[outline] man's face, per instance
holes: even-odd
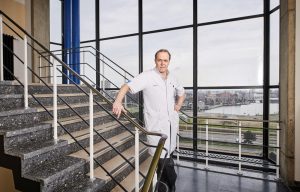
[[[158,56],[155,58],[156,67],[160,73],[167,73],[169,62],[170,62],[168,53],[166,52],[160,52],[156,55]]]

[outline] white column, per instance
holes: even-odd
[[[135,192],[139,192],[139,133],[138,128],[135,128]]]
[[[24,64],[24,104],[25,108],[28,108],[28,73],[27,69],[28,65],[27,60],[27,37],[28,36],[24,35],[24,62],[23,60]]]
[[[90,111],[89,112],[89,120],[90,128],[89,133],[90,131],[90,137],[89,141],[90,145],[89,151],[90,155],[90,160],[89,158],[90,164],[90,179],[93,180],[94,178],[94,160],[93,162],[94,156],[94,149],[93,144],[94,146],[93,135],[94,135],[93,132],[93,94],[92,90],[90,90],[89,99],[89,107]]]
[[[3,81],[4,79],[3,64],[3,25],[2,18],[2,14],[0,14],[0,81]]]

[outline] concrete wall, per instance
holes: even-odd
[[[31,0],[31,28],[32,34],[42,45],[48,49],[50,49],[50,7],[49,0]],[[39,55],[35,52],[33,52],[32,57],[32,61],[34,71],[38,74],[39,70]],[[49,68],[43,68],[41,72],[41,76],[49,76]],[[36,44],[34,44],[34,47],[38,50],[42,50],[42,48]],[[40,66],[46,66],[48,65],[46,61],[42,59],[42,65]],[[39,81],[35,76],[31,76],[33,77],[33,82],[39,82]]]
[[[28,32],[30,33],[31,31],[31,21],[30,16],[31,16],[30,12],[31,12],[30,6],[31,0],[0,0],[0,6],[1,10],[5,13],[11,18],[19,25],[23,28]],[[14,36],[15,40],[14,41],[14,50],[16,55],[22,59],[24,58],[24,44],[20,37],[13,32],[5,26],[4,27],[4,33],[9,35]],[[14,75],[22,82],[24,82],[24,74],[23,76],[24,70],[24,66],[19,60],[15,58],[14,61]],[[28,56],[27,54],[28,62],[28,66],[32,68],[31,55],[31,51],[32,50],[28,49]],[[15,27],[9,22],[7,22],[19,35],[24,36],[24,35],[19,29]],[[28,82],[32,82],[32,79],[30,74],[28,77]]]
[[[295,10],[296,0],[281,0],[280,3],[280,70],[280,118],[281,122],[280,126],[281,130],[280,135],[280,175],[283,179],[288,185],[293,185],[295,180],[295,113]]]
[[[16,191],[14,186],[13,175],[12,171],[8,169],[0,167],[0,192],[14,192]]]
[[[300,1],[298,1],[300,0],[296,1],[296,57],[295,76],[295,124],[295,180],[300,183]]]
[[[22,28],[25,28],[26,23],[25,16],[25,0],[21,0],[17,1],[13,0],[0,0],[0,9],[6,14],[19,24]],[[17,35],[10,30],[5,26],[4,27],[4,33],[7,34],[14,36],[16,39],[17,37]],[[18,29],[14,28],[18,33],[20,32]],[[4,21],[6,21],[5,18]]]

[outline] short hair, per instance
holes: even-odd
[[[158,50],[155,54],[155,60],[157,57],[158,53],[163,52],[164,52],[168,53],[169,57],[169,60],[171,60],[171,56],[170,52],[166,49],[162,49]]]

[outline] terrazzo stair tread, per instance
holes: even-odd
[[[100,133],[117,128],[119,125],[120,127],[119,123],[115,122],[108,122],[110,123],[101,124],[103,125],[98,125],[94,127],[94,130],[96,130]],[[76,138],[79,141],[84,139],[89,138],[89,127],[86,128],[78,131],[72,132],[72,136]],[[75,142],[72,137],[68,134],[66,134],[59,136],[59,139],[66,140],[67,140],[69,144]],[[94,135],[96,135],[98,134],[94,132]]]
[[[129,192],[134,190],[135,188],[135,173],[133,170],[125,179],[120,182],[121,185]],[[144,174],[146,176],[150,166],[152,160],[152,156],[149,156],[145,161],[140,164],[140,172]],[[111,192],[123,192],[123,189],[119,186],[117,185],[113,190],[112,188]],[[144,179],[140,174],[139,178],[140,186],[141,188],[141,183],[142,183]]]
[[[127,167],[129,166],[132,167],[119,155],[116,156],[110,160],[104,163],[103,166],[112,176],[116,176],[118,174]],[[94,177],[100,179],[104,180],[107,182],[108,182],[112,179],[111,178],[101,167],[96,167],[98,168],[94,169]],[[135,146],[133,146],[128,149],[122,152],[122,155],[132,163],[134,163]],[[140,146],[139,155],[140,155],[145,152],[146,152],[147,148],[144,146]]]
[[[81,96],[85,96],[89,97],[84,93],[62,93],[57,95],[60,95],[58,96],[65,97],[74,97]],[[37,98],[49,97],[53,97],[53,94],[50,94],[47,93],[43,94],[35,94],[33,95]],[[29,98],[32,98],[31,94],[30,96],[29,94]],[[92,94],[95,96],[96,94],[97,93]]]
[[[83,120],[80,117],[74,114],[74,116],[69,117],[59,118],[59,122],[63,125],[71,124],[73,123],[80,122]],[[100,117],[104,116],[108,113],[102,112],[104,111],[101,111],[94,113],[94,119]],[[90,119],[89,118],[89,114],[84,114],[80,116],[82,117],[82,118],[86,120]],[[44,123],[51,123],[54,121],[52,120],[47,120],[49,121],[44,121]]]
[[[23,108],[21,109],[17,109],[13,110],[5,111],[0,112],[0,118],[3,117],[1,118],[6,117],[7,119],[7,116],[11,116],[15,115],[26,114],[30,113],[37,112],[37,109],[33,108],[26,108],[28,109]],[[0,126],[1,128],[1,124],[0,122]]]
[[[115,147],[122,145],[124,143],[129,139],[133,138],[131,134],[128,132],[124,132],[108,139],[106,140]],[[110,146],[104,141],[100,141],[102,142],[95,143],[94,146],[94,158],[100,157],[101,155],[106,153],[107,151],[112,150]],[[75,157],[76,157],[88,160],[89,158],[88,154],[87,154],[83,149],[69,155]],[[89,151],[89,147],[84,148]]]
[[[97,191],[101,191],[101,190],[105,184],[105,181],[95,178],[96,179],[92,180],[88,177],[87,176],[83,178],[76,181],[71,184],[67,185],[65,184],[64,186],[56,188],[54,191],[61,192],[86,192]]]
[[[59,140],[58,141],[52,140],[47,140],[49,141],[45,141],[33,142],[27,143],[22,145],[10,146],[10,149],[6,151],[6,154],[19,157],[23,159],[26,159],[34,157],[53,150],[57,148],[66,146],[68,145],[67,141]]]
[[[85,103],[89,102],[89,96],[83,93],[60,93],[62,94],[58,94],[57,100],[57,104],[60,105],[65,105],[64,102],[64,101],[68,103],[69,104],[81,103]],[[34,97],[41,103],[45,106],[49,106],[53,105],[53,94],[34,94]],[[39,103],[31,96],[29,96],[29,106],[35,107],[33,106],[39,106]],[[94,100],[101,102],[102,100],[100,97],[96,96],[95,92],[94,95]]]
[[[19,85],[17,81],[15,80],[10,81],[8,80],[3,80],[5,81],[0,81],[0,86],[3,85]]]
[[[78,104],[69,104],[73,109],[76,108],[84,107],[88,107],[89,105],[89,103],[82,103]],[[69,107],[64,104],[62,105],[57,105],[57,110],[67,109],[71,109]],[[36,107],[34,108],[38,111],[36,112],[43,112],[46,110],[43,107]],[[52,111],[53,109],[53,105],[49,106],[44,106],[48,109],[47,110]],[[103,102],[97,102],[101,105],[106,104]],[[94,103],[94,109],[96,105],[97,107],[98,105]]]
[[[5,128],[8,130],[3,130],[3,134],[7,137],[12,137],[25,134],[34,132],[39,131],[41,131],[47,129],[51,129],[52,127],[52,125],[48,123],[40,123],[40,124],[29,126],[31,125],[28,125],[24,127],[16,127],[15,129],[11,130],[13,128]],[[0,129],[0,133],[1,135],[1,131]]]
[[[24,94],[0,94],[0,99],[20,99],[24,98],[23,95]]]
[[[24,174],[23,177],[32,180],[43,183],[41,184],[43,185],[49,183],[50,183],[56,180],[59,182],[58,178],[61,176],[68,175],[69,172],[73,171],[82,167],[86,164],[85,160],[68,156],[65,156],[54,160],[50,162],[45,162],[39,165],[38,168],[32,170]]]
[[[28,88],[31,94],[32,93],[34,94],[39,93],[50,93],[54,92],[50,90],[45,84],[41,83],[30,83]],[[68,92],[77,93],[82,93],[82,92],[76,85],[72,84],[57,84],[57,90],[59,94],[62,93],[70,93]],[[88,87],[84,85],[79,85],[79,87],[88,93]],[[53,84],[47,84],[52,90],[53,88]]]

